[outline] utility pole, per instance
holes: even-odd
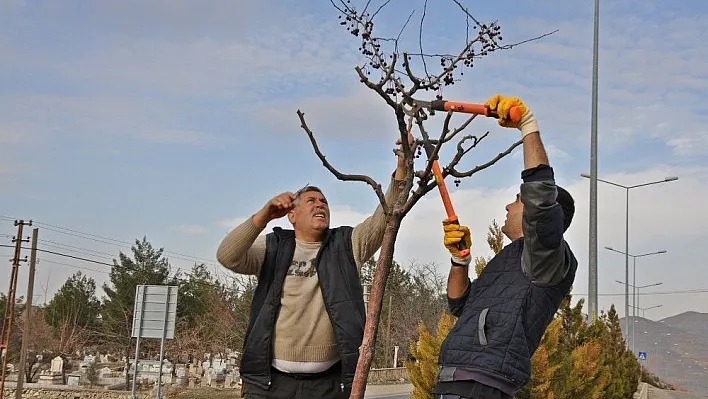
[[[12,242],[15,243],[14,255],[12,259],[12,268],[9,288],[6,303],[0,346],[0,356],[2,356],[2,368],[0,376],[0,399],[4,397],[4,384],[6,377],[6,371],[8,358],[12,324],[14,320],[14,307],[16,294],[17,278],[19,266],[21,261],[27,261],[28,258],[20,259],[22,249],[21,244],[29,241],[22,239],[23,228],[25,225],[32,226],[32,221],[26,222],[23,220],[15,220],[14,225],[18,227],[17,236],[13,238]]]
[[[389,296],[388,310],[388,314],[386,338],[385,347],[385,360],[384,365],[386,365],[388,361],[389,357],[390,337],[391,327],[391,323],[392,301],[392,296]]]
[[[25,377],[25,372],[27,353],[27,346],[29,338],[31,326],[31,318],[33,293],[36,262],[38,235],[38,228],[34,228],[33,230],[31,251],[30,256],[27,296],[24,318],[22,340],[19,364],[19,370],[15,394],[15,399],[22,399],[22,390]]]

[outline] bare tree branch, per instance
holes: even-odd
[[[424,183],[428,181],[431,176],[431,172],[434,162],[438,159],[438,155],[443,143],[444,143],[443,139],[447,132],[449,124],[450,119],[452,115],[452,111],[448,112],[448,113],[444,122],[444,126],[442,130],[440,139],[438,139],[436,144],[426,163],[426,167],[422,173],[418,174],[418,178]],[[422,133],[425,132],[425,136],[428,136],[424,126],[422,118],[416,116],[416,123],[419,129]]]
[[[459,178],[463,178],[471,176],[476,173],[489,167],[493,165],[501,159],[512,152],[514,149],[523,143],[523,140],[519,140],[511,145],[511,146],[504,151],[500,153],[492,159],[486,163],[477,166],[465,172],[460,172],[456,171],[454,167],[450,168],[446,168],[448,174],[455,177]]]
[[[430,76],[427,69],[427,65],[425,59],[423,51],[422,37],[423,33],[423,26],[426,14],[428,1],[426,0],[425,1],[423,7],[422,16],[420,21],[419,36],[419,46],[420,52],[425,74],[429,79],[429,75]]]
[[[338,180],[345,181],[358,181],[363,182],[371,186],[375,192],[383,208],[385,213],[389,212],[385,197],[380,184],[370,177],[365,175],[347,174],[341,173],[331,165],[319,148],[313,133],[308,126],[305,120],[304,113],[298,110],[297,113],[301,123],[301,128],[306,132],[315,153],[321,161],[324,167],[330,171]]]
[[[488,136],[489,132],[488,130],[484,135],[478,137],[474,135],[466,135],[458,142],[457,147],[457,151],[455,155],[448,165],[446,169],[454,169],[461,160],[469,151],[477,146],[482,140]],[[472,144],[465,148],[464,145],[467,140],[472,140]]]

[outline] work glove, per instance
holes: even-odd
[[[533,114],[523,102],[517,97],[507,97],[499,94],[496,94],[487,100],[484,105],[491,110],[496,112],[499,115],[498,122],[501,127],[516,128],[521,130],[522,138],[531,133],[539,131],[537,122]],[[512,107],[520,107],[522,117],[519,122],[513,122],[509,117],[509,112]]]
[[[466,226],[460,225],[455,221],[451,221],[450,218],[443,220],[444,240],[444,245],[450,253],[453,262],[464,265],[469,265],[471,261],[471,253],[464,257],[459,257],[459,251],[457,247],[458,243],[462,241],[466,244],[466,247],[471,249],[471,236],[469,228]]]

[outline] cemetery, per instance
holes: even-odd
[[[23,383],[23,397],[62,398],[131,398],[130,386],[126,387],[126,381],[132,382],[135,371],[135,358],[129,359],[129,367],[126,379],[125,358],[118,358],[105,354],[87,354],[82,357],[67,359],[57,356],[51,360],[49,368],[39,372],[32,382]],[[161,381],[163,388],[184,388],[207,387],[241,390],[237,366],[238,352],[229,352],[225,355],[205,353],[203,359],[196,359],[190,363],[173,363],[165,358],[163,362]],[[140,358],[137,364],[137,386],[141,396],[153,398],[160,371],[159,360]],[[8,364],[4,397],[14,397],[18,374],[13,364]]]

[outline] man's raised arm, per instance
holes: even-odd
[[[566,244],[563,236],[565,229],[564,212],[557,200],[558,190],[554,178],[553,170],[550,166],[546,151],[543,145],[535,116],[519,98],[496,95],[486,102],[486,106],[498,113],[500,126],[517,128],[521,132],[523,143],[524,169],[521,175],[523,180],[520,189],[520,198],[524,206],[522,221],[524,245],[522,253],[522,267],[527,276],[535,283],[541,285],[552,285],[558,283],[566,274],[570,264],[566,258]],[[509,118],[510,112],[515,106],[522,116],[520,121],[513,121]]]
[[[285,192],[273,198],[261,209],[231,231],[222,241],[217,250],[217,259],[220,264],[236,273],[250,275],[258,275],[265,257],[266,247],[265,235],[260,235],[270,221],[285,215],[294,207],[294,194],[290,192]]]
[[[362,222],[354,227],[352,234],[352,246],[354,254],[354,258],[359,272],[363,264],[380,248],[384,235],[386,224],[386,217],[382,206],[379,204],[373,213]],[[402,149],[398,153],[397,168],[393,173],[384,197],[387,204],[392,204],[395,199],[399,196],[404,188],[405,182],[405,166]],[[414,138],[409,131],[408,136],[409,145],[414,144]],[[399,139],[397,143],[402,146]]]

